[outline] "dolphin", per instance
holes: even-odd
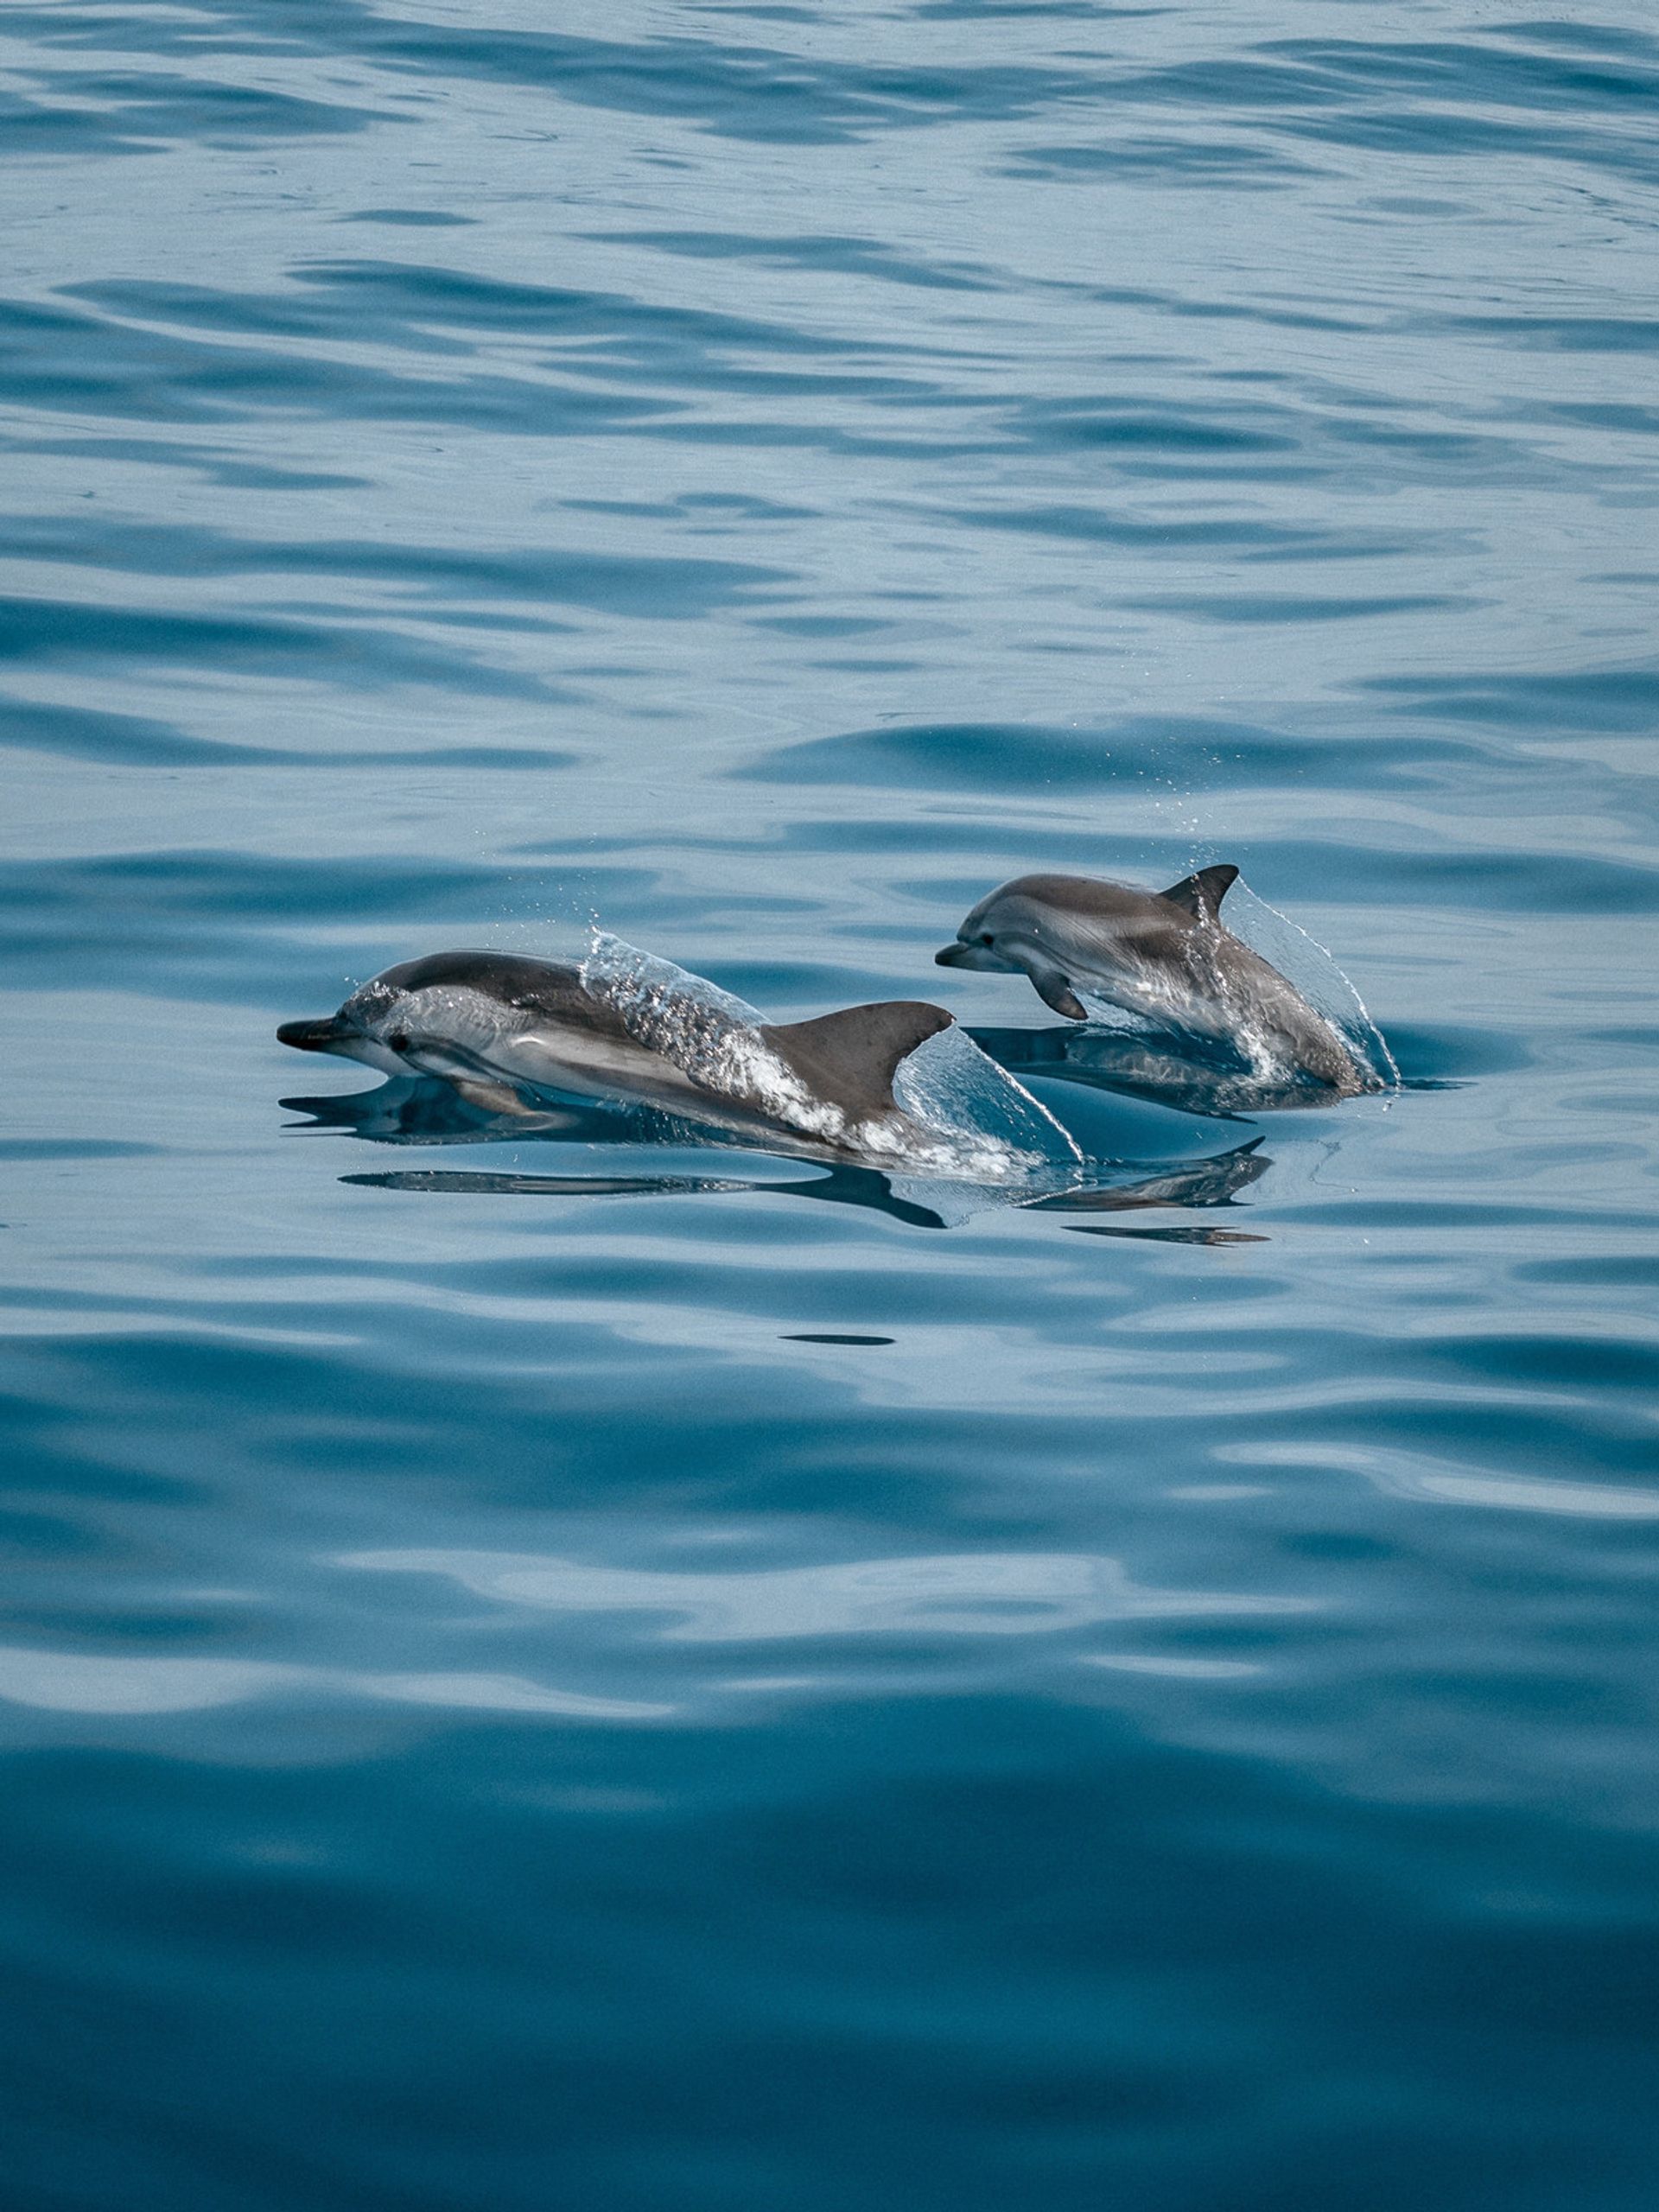
[[[436,954],[390,968],[354,990],[333,1016],[282,1023],[276,1035],[286,1046],[353,1058],[395,1077],[411,1072],[444,1077],[473,1105],[521,1112],[525,1090],[636,1100],[744,1133],[766,1133],[843,1154],[897,1150],[927,1134],[896,1103],[892,1085],[899,1064],[925,1040],[951,1025],[951,1014],[925,1001],[892,1001],[855,1007],[795,1024],[750,1024],[693,995],[632,994],[590,982],[578,966],[486,950]]]
[[[1293,1070],[1343,1096],[1370,1088],[1366,1072],[1337,1027],[1307,1003],[1289,981],[1226,928],[1220,918],[1221,901],[1240,872],[1230,864],[1205,868],[1157,894],[1114,881],[1055,874],[1031,874],[1011,880],[987,895],[963,921],[956,940],[935,954],[936,965],[1004,973],[1025,972],[1047,1006],[1076,1022],[1089,1019],[1079,988],[1159,1024],[1227,1039],[1258,1066]]]

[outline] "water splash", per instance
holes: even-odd
[[[894,1096],[907,1116],[929,1130],[937,1131],[963,1162],[962,1170],[986,1180],[1010,1180],[1010,1169],[1025,1181],[1064,1188],[1077,1179],[1085,1166],[1085,1156],[1069,1131],[1027,1090],[986,1054],[961,1027],[954,1025],[925,1041],[902,1063],[894,1078]]]
[[[662,1054],[696,1079],[717,1084],[731,1077],[734,1055],[743,1049],[766,1019],[757,1008],[704,978],[594,925],[579,972],[583,988],[617,1013],[637,1043]]]
[[[584,988],[615,1010],[635,1040],[669,1059],[715,1094],[758,1100],[768,1113],[810,1136],[927,1179],[1018,1185],[1035,1191],[1070,1187],[1084,1173],[1084,1155],[1067,1131],[1039,1103],[954,1026],[927,1040],[905,1058],[893,1080],[898,1115],[854,1124],[833,1104],[810,1096],[796,1074],[766,1044],[761,1012],[710,982],[597,928],[580,970]]]
[[[1283,974],[1313,1008],[1339,1033],[1364,1072],[1374,1079],[1366,1088],[1398,1090],[1402,1077],[1387,1041],[1355,985],[1327,948],[1302,926],[1265,901],[1241,877],[1234,886],[1228,902],[1227,922],[1234,932]]]

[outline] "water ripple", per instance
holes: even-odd
[[[0,723],[6,1127],[0,1153],[0,1505],[10,1618],[0,1656],[9,2204],[256,2212],[1098,2212],[1099,2206],[1647,2212],[1656,2196],[1649,2048],[1659,1833],[1654,1607],[1656,721],[1652,242],[1659,36],[1628,7],[1537,21],[1432,0],[1405,10],[920,0],[830,12],[777,0],[553,12],[525,0],[16,0],[0,12],[9,253],[0,291]],[[569,956],[599,924],[790,1020],[882,998],[935,998],[1073,1135],[1090,1178],[1033,1204],[709,1141],[685,1123],[549,1096],[532,1115],[283,1051],[274,1026],[399,959],[462,944]],[[1021,976],[938,969],[931,952],[990,885],[1038,868],[1159,884],[1225,861],[1351,976],[1401,1065],[1399,1088],[1317,1113],[1225,1080],[1188,1042],[1058,1025]]]

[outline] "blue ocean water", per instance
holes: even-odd
[[[1659,2196],[1659,1560],[1654,584],[1659,35],[1631,0],[1534,14],[1464,1],[1104,7],[1077,0],[541,7],[532,0],[11,0],[0,15],[6,254],[0,287],[3,1454],[10,1609],[0,1637],[0,2080],[8,2212],[1647,2212]],[[593,1118],[524,1135],[423,1084],[283,1052],[273,1032],[391,961],[459,944],[567,952],[598,922],[786,1020],[876,996],[930,996],[975,1027],[1108,1172],[1095,1208],[1000,1204],[731,1147],[619,1145]],[[1217,859],[1326,948],[1387,1036],[1402,1087],[1325,1111],[1236,1113],[1086,1064],[1024,982],[931,964],[983,890],[1033,867],[1164,882]]]

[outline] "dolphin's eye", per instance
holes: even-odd
[[[987,931],[982,934],[979,942],[987,946],[992,945],[994,942],[994,933]]]
[[[391,1033],[387,1039],[389,1048],[400,1055],[407,1050],[410,1041],[407,1033],[400,1030]]]

